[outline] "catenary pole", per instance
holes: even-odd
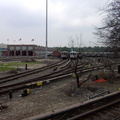
[[[46,0],[46,46],[45,59],[47,59],[47,57],[48,45],[47,46],[48,42],[48,0]]]

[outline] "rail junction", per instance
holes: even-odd
[[[0,94],[2,94],[11,91],[9,90],[16,91],[17,89],[30,88],[34,88],[36,86],[37,82],[42,82],[42,84],[46,84],[46,83],[61,79],[72,75],[74,71],[70,66],[71,62],[70,64],[71,61],[65,60],[67,61],[60,61],[56,63],[54,63],[44,67],[32,70],[31,70],[14,75],[9,76],[2,78],[0,78]],[[77,71],[78,73],[82,72],[82,73],[91,71],[97,69],[103,68],[105,66],[103,65],[97,65],[93,67],[94,66],[92,66],[88,68],[83,67],[88,63],[86,62],[82,62],[78,64]],[[56,67],[60,67],[60,69],[58,70],[54,70],[59,68]],[[52,72],[48,70],[51,69],[52,69]],[[44,74],[43,72],[44,70]]]
[[[94,97],[89,98],[89,100],[85,101],[82,103],[74,105],[61,109],[55,110],[51,112],[28,118],[24,119],[27,120],[53,120],[75,120],[79,119],[84,120],[97,120],[101,119],[106,120],[110,119],[115,120],[119,120],[120,118],[120,92],[118,91],[113,93],[109,93],[109,90],[107,96],[106,94],[99,97],[100,96],[94,98]],[[74,69],[72,68],[72,64],[71,60],[62,60],[60,61],[54,62],[44,67],[31,70],[28,70],[24,72],[19,73],[14,75],[10,75],[2,78],[0,78],[0,95],[6,94],[7,93],[11,90],[14,92],[21,89],[28,88],[33,89],[37,87],[37,83],[41,83],[42,86],[49,84],[47,83],[52,83],[52,82],[61,80],[64,78],[70,77],[74,73]],[[105,65],[106,64],[101,63],[97,61],[97,63],[94,59],[90,59],[88,60],[84,60],[82,61],[80,60],[77,67],[77,72],[79,75],[100,69],[104,69]],[[116,62],[112,62],[113,66],[115,63]],[[106,113],[106,117],[105,115],[104,113]],[[95,62],[94,63],[94,64],[91,63]],[[105,93],[107,93],[106,90]]]

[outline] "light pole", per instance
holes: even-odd
[[[46,0],[46,50],[45,59],[47,59],[47,54],[48,48],[47,47],[48,35],[48,0]]]

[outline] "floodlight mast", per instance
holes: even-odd
[[[46,0],[46,46],[45,59],[47,59],[47,54],[48,48],[47,43],[48,45],[47,41],[48,43],[48,0]]]

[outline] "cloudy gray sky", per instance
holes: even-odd
[[[78,36],[82,35],[82,46],[92,46],[96,45],[94,43],[98,44],[97,43],[98,39],[94,36],[93,31],[94,31],[93,26],[99,26],[101,25],[101,21],[103,16],[98,12],[106,3],[109,0],[48,0],[48,45],[49,47],[60,46],[68,46],[70,36]],[[15,44],[34,44],[42,46],[45,46],[45,37],[46,31],[45,33],[46,23],[46,0],[0,0],[0,43]],[[21,41],[18,40],[21,38]],[[34,39],[34,41],[30,40]],[[91,43],[89,42],[92,41]]]

